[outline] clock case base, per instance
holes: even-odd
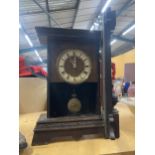
[[[105,137],[104,132],[104,122],[101,116],[96,114],[84,115],[74,116],[70,117],[66,116],[66,117],[47,118],[46,114],[41,114],[37,122],[36,126],[34,130],[34,134],[33,138],[32,143],[33,146],[38,145],[44,145],[53,142],[64,140],[71,140],[69,139],[75,140],[79,140],[84,136],[89,135],[93,135],[101,137]],[[119,137],[119,116],[117,111],[115,110],[113,114],[113,121],[111,124],[112,129],[114,129],[114,131],[111,131],[111,139],[114,139]]]

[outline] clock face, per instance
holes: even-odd
[[[67,49],[69,50],[65,50],[58,58],[57,62],[57,66],[58,72],[61,78],[65,81],[72,84],[79,84],[87,80],[91,72],[91,61],[89,57],[82,51],[77,49]]]

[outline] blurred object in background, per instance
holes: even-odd
[[[27,144],[25,136],[20,132],[19,133],[19,150],[22,150],[26,148],[27,146]]]
[[[135,80],[135,63],[126,63],[124,67],[124,82],[136,81]]]
[[[123,83],[121,79],[118,79],[113,82],[115,95],[119,98],[122,97],[122,83]]]
[[[130,82],[125,82],[123,85],[123,96],[128,96],[128,89],[130,85]]]
[[[112,85],[112,103],[114,107],[118,101],[118,97],[115,93],[114,85],[113,85],[115,78],[116,71],[115,64],[113,63],[111,63],[111,71]]]
[[[128,97],[135,97],[135,82],[131,82],[129,87],[128,90]]]
[[[111,66],[111,72],[112,80],[115,80],[116,68],[114,63],[112,63]]]
[[[20,56],[19,59],[19,77],[47,77],[47,72],[42,68],[44,67],[38,66],[31,66],[33,65],[29,66],[26,60],[23,56]]]

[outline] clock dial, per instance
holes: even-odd
[[[58,58],[57,62],[57,66],[58,72],[61,78],[65,81],[72,84],[78,84],[83,82],[87,80],[90,75],[91,71],[91,61],[89,57],[82,51],[77,49],[67,49],[69,50],[65,50]]]

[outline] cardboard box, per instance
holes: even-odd
[[[37,78],[29,77],[27,78],[19,78],[19,104],[20,114],[27,113],[37,112],[42,111],[46,109],[47,97],[47,83],[46,79]]]

